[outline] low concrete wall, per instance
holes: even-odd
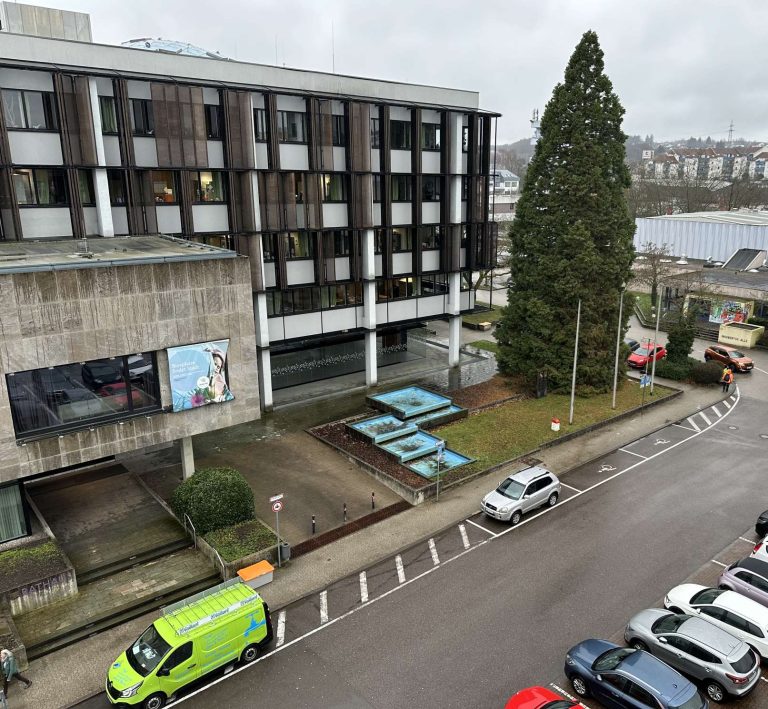
[[[66,570],[4,592],[0,597],[0,603],[9,606],[12,615],[18,615],[76,595],[78,591],[75,572],[70,565]]]
[[[223,579],[225,580],[233,578],[237,575],[237,571],[260,561],[266,560],[275,565],[277,564],[277,545],[272,546],[265,549],[232,562],[227,562],[220,558],[216,550],[201,537],[197,537],[197,549],[210,560],[219,571],[223,573]]]

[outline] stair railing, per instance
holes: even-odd
[[[196,531],[191,519],[187,513],[184,513],[183,517],[183,521],[184,527],[186,532],[192,536],[195,549],[197,549],[197,536]]]

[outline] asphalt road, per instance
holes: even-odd
[[[768,358],[762,357],[754,374],[737,378],[740,395],[688,418],[564,476],[565,490],[560,505],[512,529],[476,514],[364,572],[339,581],[325,591],[274,613],[278,647],[258,662],[225,675],[174,702],[191,708],[256,706],[283,707],[500,707],[517,689],[534,684],[554,684],[569,690],[562,673],[563,655],[570,646],[587,637],[619,638],[628,618],[638,610],[658,605],[666,590],[690,577],[715,580],[719,572],[711,559],[748,553],[747,534],[757,515],[768,506],[764,482],[768,435],[764,403],[768,394]],[[738,703],[742,709],[768,706],[768,677],[749,698]],[[86,706],[105,706],[104,697],[90,701]]]

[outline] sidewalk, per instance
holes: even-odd
[[[498,470],[446,491],[437,502],[431,501],[298,558],[275,574],[275,580],[262,591],[273,611],[326,586],[331,582],[369,566],[476,512],[481,498],[499,479],[513,470],[515,465],[506,470]],[[31,709],[41,707],[67,707],[103,690],[105,674],[109,663],[158,616],[155,612],[31,662],[27,675],[35,681],[29,691],[14,691],[11,698],[13,709]],[[681,385],[684,394],[666,403],[594,432],[544,450],[538,456],[546,465],[567,478],[567,471],[721,400],[723,396],[718,388],[699,389]]]

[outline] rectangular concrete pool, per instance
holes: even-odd
[[[368,403],[375,408],[392,413],[401,418],[406,419],[432,411],[450,407],[452,403],[450,399],[416,386],[412,386],[368,397]]]
[[[379,443],[411,433],[415,433],[418,429],[417,425],[412,422],[406,422],[390,414],[382,415],[356,422],[347,424],[348,427],[360,433],[370,439],[375,443]]]

